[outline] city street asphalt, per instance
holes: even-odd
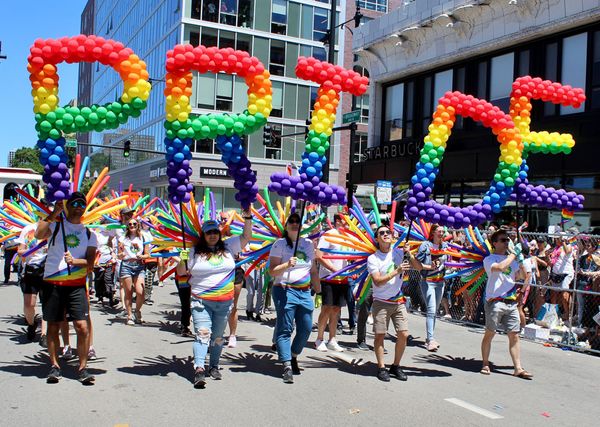
[[[245,321],[245,289],[240,298],[237,348],[225,348],[222,358],[223,381],[209,380],[205,390],[194,389],[191,382],[193,374],[192,339],[178,335],[179,305],[174,285],[169,280],[164,288],[154,288],[155,305],[143,307],[145,325],[127,326],[116,310],[93,304],[94,346],[99,357],[88,365],[97,378],[94,386],[83,386],[76,379],[76,361],[62,362],[63,379],[57,384],[45,384],[49,367],[47,353],[37,342],[30,343],[26,340],[20,289],[12,283],[0,286],[0,387],[3,403],[0,407],[0,426],[98,426],[237,425],[241,426],[300,425],[346,426],[351,425],[448,425],[455,426],[518,425],[531,426],[594,425],[597,421],[600,358],[593,356],[522,341],[522,365],[535,375],[531,382],[513,377],[506,336],[498,335],[493,343],[491,359],[495,367],[491,376],[479,375],[481,328],[469,328],[445,321],[437,322],[436,337],[442,345],[436,354],[424,350],[425,318],[418,314],[410,314],[409,325],[412,337],[402,362],[409,381],[379,382],[373,352],[354,349],[356,336],[342,335],[338,340],[347,351],[319,353],[312,346],[317,333],[311,335],[309,346],[299,358],[302,375],[296,376],[294,385],[282,383],[281,368],[270,348],[275,314],[267,315],[262,323]],[[393,342],[386,339],[387,361],[392,361]],[[71,343],[77,339],[71,330]],[[373,344],[370,333],[366,342]]]

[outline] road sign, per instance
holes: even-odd
[[[375,187],[375,196],[377,204],[382,205],[391,205],[392,201],[392,182],[388,181],[378,180]]]
[[[358,122],[360,119],[360,110],[354,110],[354,111],[347,113],[343,114],[342,121],[343,124],[346,124],[354,122]]]
[[[75,139],[66,139],[65,146],[67,148],[77,148],[77,140]]]

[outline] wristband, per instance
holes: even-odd
[[[245,220],[251,220],[254,218],[251,216],[243,216],[242,218]]]

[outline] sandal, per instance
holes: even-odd
[[[528,380],[532,380],[533,379],[533,375],[524,369],[523,369],[517,373],[513,373],[513,376],[524,379]]]
[[[488,366],[483,366],[479,372],[483,375],[490,375],[491,373],[490,367]]]

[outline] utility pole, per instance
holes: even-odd
[[[328,62],[335,65],[335,41],[336,19],[336,10],[337,0],[330,0],[331,4],[329,26],[327,37],[328,49]],[[327,160],[323,166],[322,173],[322,181],[328,183],[329,179],[330,163],[331,159],[330,157],[331,147],[334,141],[334,134],[332,133],[330,140],[330,147],[326,151],[325,157],[326,155]]]

